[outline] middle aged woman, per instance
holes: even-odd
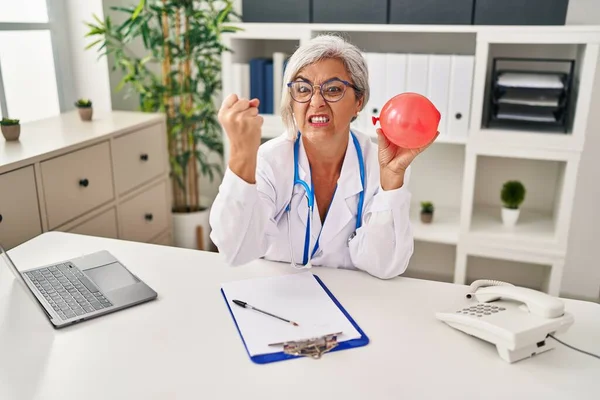
[[[323,35],[315,38],[298,48],[287,63],[280,111],[286,130],[284,134],[261,145],[262,118],[258,113],[258,99],[243,99],[232,93],[225,99],[219,112],[219,120],[229,139],[230,160],[210,214],[211,238],[230,265],[239,265],[260,258],[291,263],[295,268],[308,268],[313,265],[363,270],[372,275],[384,279],[400,276],[406,269],[415,247],[409,218],[410,192],[406,189],[412,160],[430,144],[419,149],[400,148],[393,144],[378,129],[378,146],[371,142],[370,137],[349,127],[369,99],[368,73],[366,63],[358,48],[337,36]]]

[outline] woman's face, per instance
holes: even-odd
[[[313,96],[309,102],[302,103],[292,100],[292,109],[299,129],[303,136],[311,140],[320,140],[329,138],[335,135],[347,135],[352,117],[356,116],[362,104],[362,99],[357,99],[353,88],[348,86],[342,98],[334,103],[325,101],[318,88],[313,88]],[[342,61],[338,59],[326,59],[310,65],[299,71],[294,80],[307,82],[311,85],[320,85],[334,78],[346,81],[354,85]],[[329,93],[334,93],[336,88],[332,87]],[[338,81],[335,86],[341,87]]]

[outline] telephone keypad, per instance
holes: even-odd
[[[489,315],[492,315],[505,310],[505,307],[499,307],[495,305],[484,303],[480,303],[469,307],[466,307],[461,310],[456,311],[457,314],[476,316],[478,318]]]

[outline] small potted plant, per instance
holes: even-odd
[[[425,202],[421,202],[421,209],[420,218],[423,223],[431,223],[433,218],[434,208],[434,206],[432,202],[424,201]]]
[[[504,183],[501,192],[501,200],[503,204],[502,213],[502,220],[504,225],[508,227],[513,227],[516,223],[519,217],[520,211],[520,206],[525,198],[526,190],[524,186],[520,181],[511,180]]]
[[[1,130],[3,135],[7,141],[15,141],[19,139],[20,133],[20,127],[19,120],[17,119],[2,118],[0,121]]]
[[[77,106],[81,120],[86,121],[90,121],[92,118],[93,113],[92,102],[88,99],[80,99],[74,104]]]

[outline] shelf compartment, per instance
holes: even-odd
[[[569,96],[567,103],[569,107],[567,111],[568,118],[563,131],[538,128],[534,125],[530,127],[525,124],[514,124],[513,128],[507,126],[501,128],[508,130],[513,129],[543,134],[571,134],[573,127],[572,112],[577,101],[581,75],[581,67],[585,53],[586,45],[580,44],[515,44],[495,43],[489,45],[488,58],[488,63],[485,82],[485,100],[483,116],[481,123],[482,129],[492,128],[497,129],[501,121],[494,121],[490,124],[493,119],[491,106],[494,93],[494,87],[493,82],[496,77],[494,67],[501,69],[518,70],[522,72],[537,72],[544,73],[555,72],[568,74],[568,80],[564,82],[568,87]],[[570,62],[575,63],[572,67]]]
[[[453,282],[453,278],[456,256],[456,246],[444,244],[424,242],[416,241],[413,254],[410,261],[407,269],[402,276],[412,278],[445,282]]]
[[[467,255],[467,275],[466,284],[469,285],[476,280],[484,279],[497,280],[513,284],[519,286],[527,287],[535,290],[547,292],[548,288],[548,282],[551,265],[538,264],[534,263],[514,261],[480,256]]]
[[[284,87],[283,80],[283,74],[286,60],[300,46],[301,38],[291,39],[282,39],[247,37],[237,35],[227,36],[223,43],[231,49],[231,52],[225,52],[222,57],[223,93],[223,98],[233,93],[243,98],[259,98],[261,102],[259,108],[261,113],[266,113],[278,115],[281,101],[281,94]],[[248,31],[247,35],[253,33]]]
[[[411,194],[411,220],[413,227],[415,239],[419,240],[449,244],[457,244],[460,230],[460,215],[462,192],[462,185],[465,161],[465,147],[436,142],[425,151],[418,155],[412,163],[407,187]],[[425,224],[420,221],[420,204],[423,200],[434,203],[434,215],[431,223]]]
[[[557,161],[478,155],[476,159],[473,201],[468,233],[471,242],[488,243],[509,248],[526,248],[532,251],[545,251],[556,250],[566,246],[560,239],[564,231],[561,221],[566,211],[565,197],[565,177],[568,163],[564,161]],[[519,218],[515,227],[505,227],[502,222],[501,214],[502,204],[500,196],[503,184],[510,180],[520,180],[526,188],[525,200],[521,205]]]
[[[519,43],[507,42],[485,43],[486,35],[482,35],[482,40],[477,49],[479,56],[488,61],[476,71],[475,86],[480,88],[475,97],[473,115],[471,122],[472,129],[471,136],[477,141],[493,144],[498,143],[510,144],[517,143],[522,147],[541,148],[563,150],[581,151],[583,147],[596,64],[599,45],[585,43],[575,40],[570,44],[567,34],[564,39],[555,43],[535,43],[541,39],[533,34],[529,41],[528,35],[524,34]],[[550,124],[544,127],[525,121],[514,121],[510,123],[493,118],[493,109],[499,105],[493,102],[494,59],[499,58],[529,60],[525,62],[511,61],[511,69],[517,69],[524,72],[537,71],[544,73],[550,71],[571,73],[568,66],[564,61],[574,61],[574,67],[569,78],[570,92],[561,115],[565,116],[564,125]],[[566,67],[562,67],[554,60],[560,60]],[[501,41],[501,35],[492,40]]]
[[[551,213],[528,210],[521,210],[518,222],[516,226],[512,228],[505,227],[502,223],[501,216],[501,211],[499,207],[491,206],[476,206],[474,209],[470,231],[471,235],[489,240],[493,240],[508,241],[516,243],[529,242],[536,242],[540,245],[549,245],[555,240],[555,222]]]
[[[417,203],[411,207],[410,219],[413,231],[414,240],[435,243],[454,245],[458,244],[460,229],[460,213],[458,208],[436,208],[434,214],[432,223],[423,223],[420,219],[420,208]]]

